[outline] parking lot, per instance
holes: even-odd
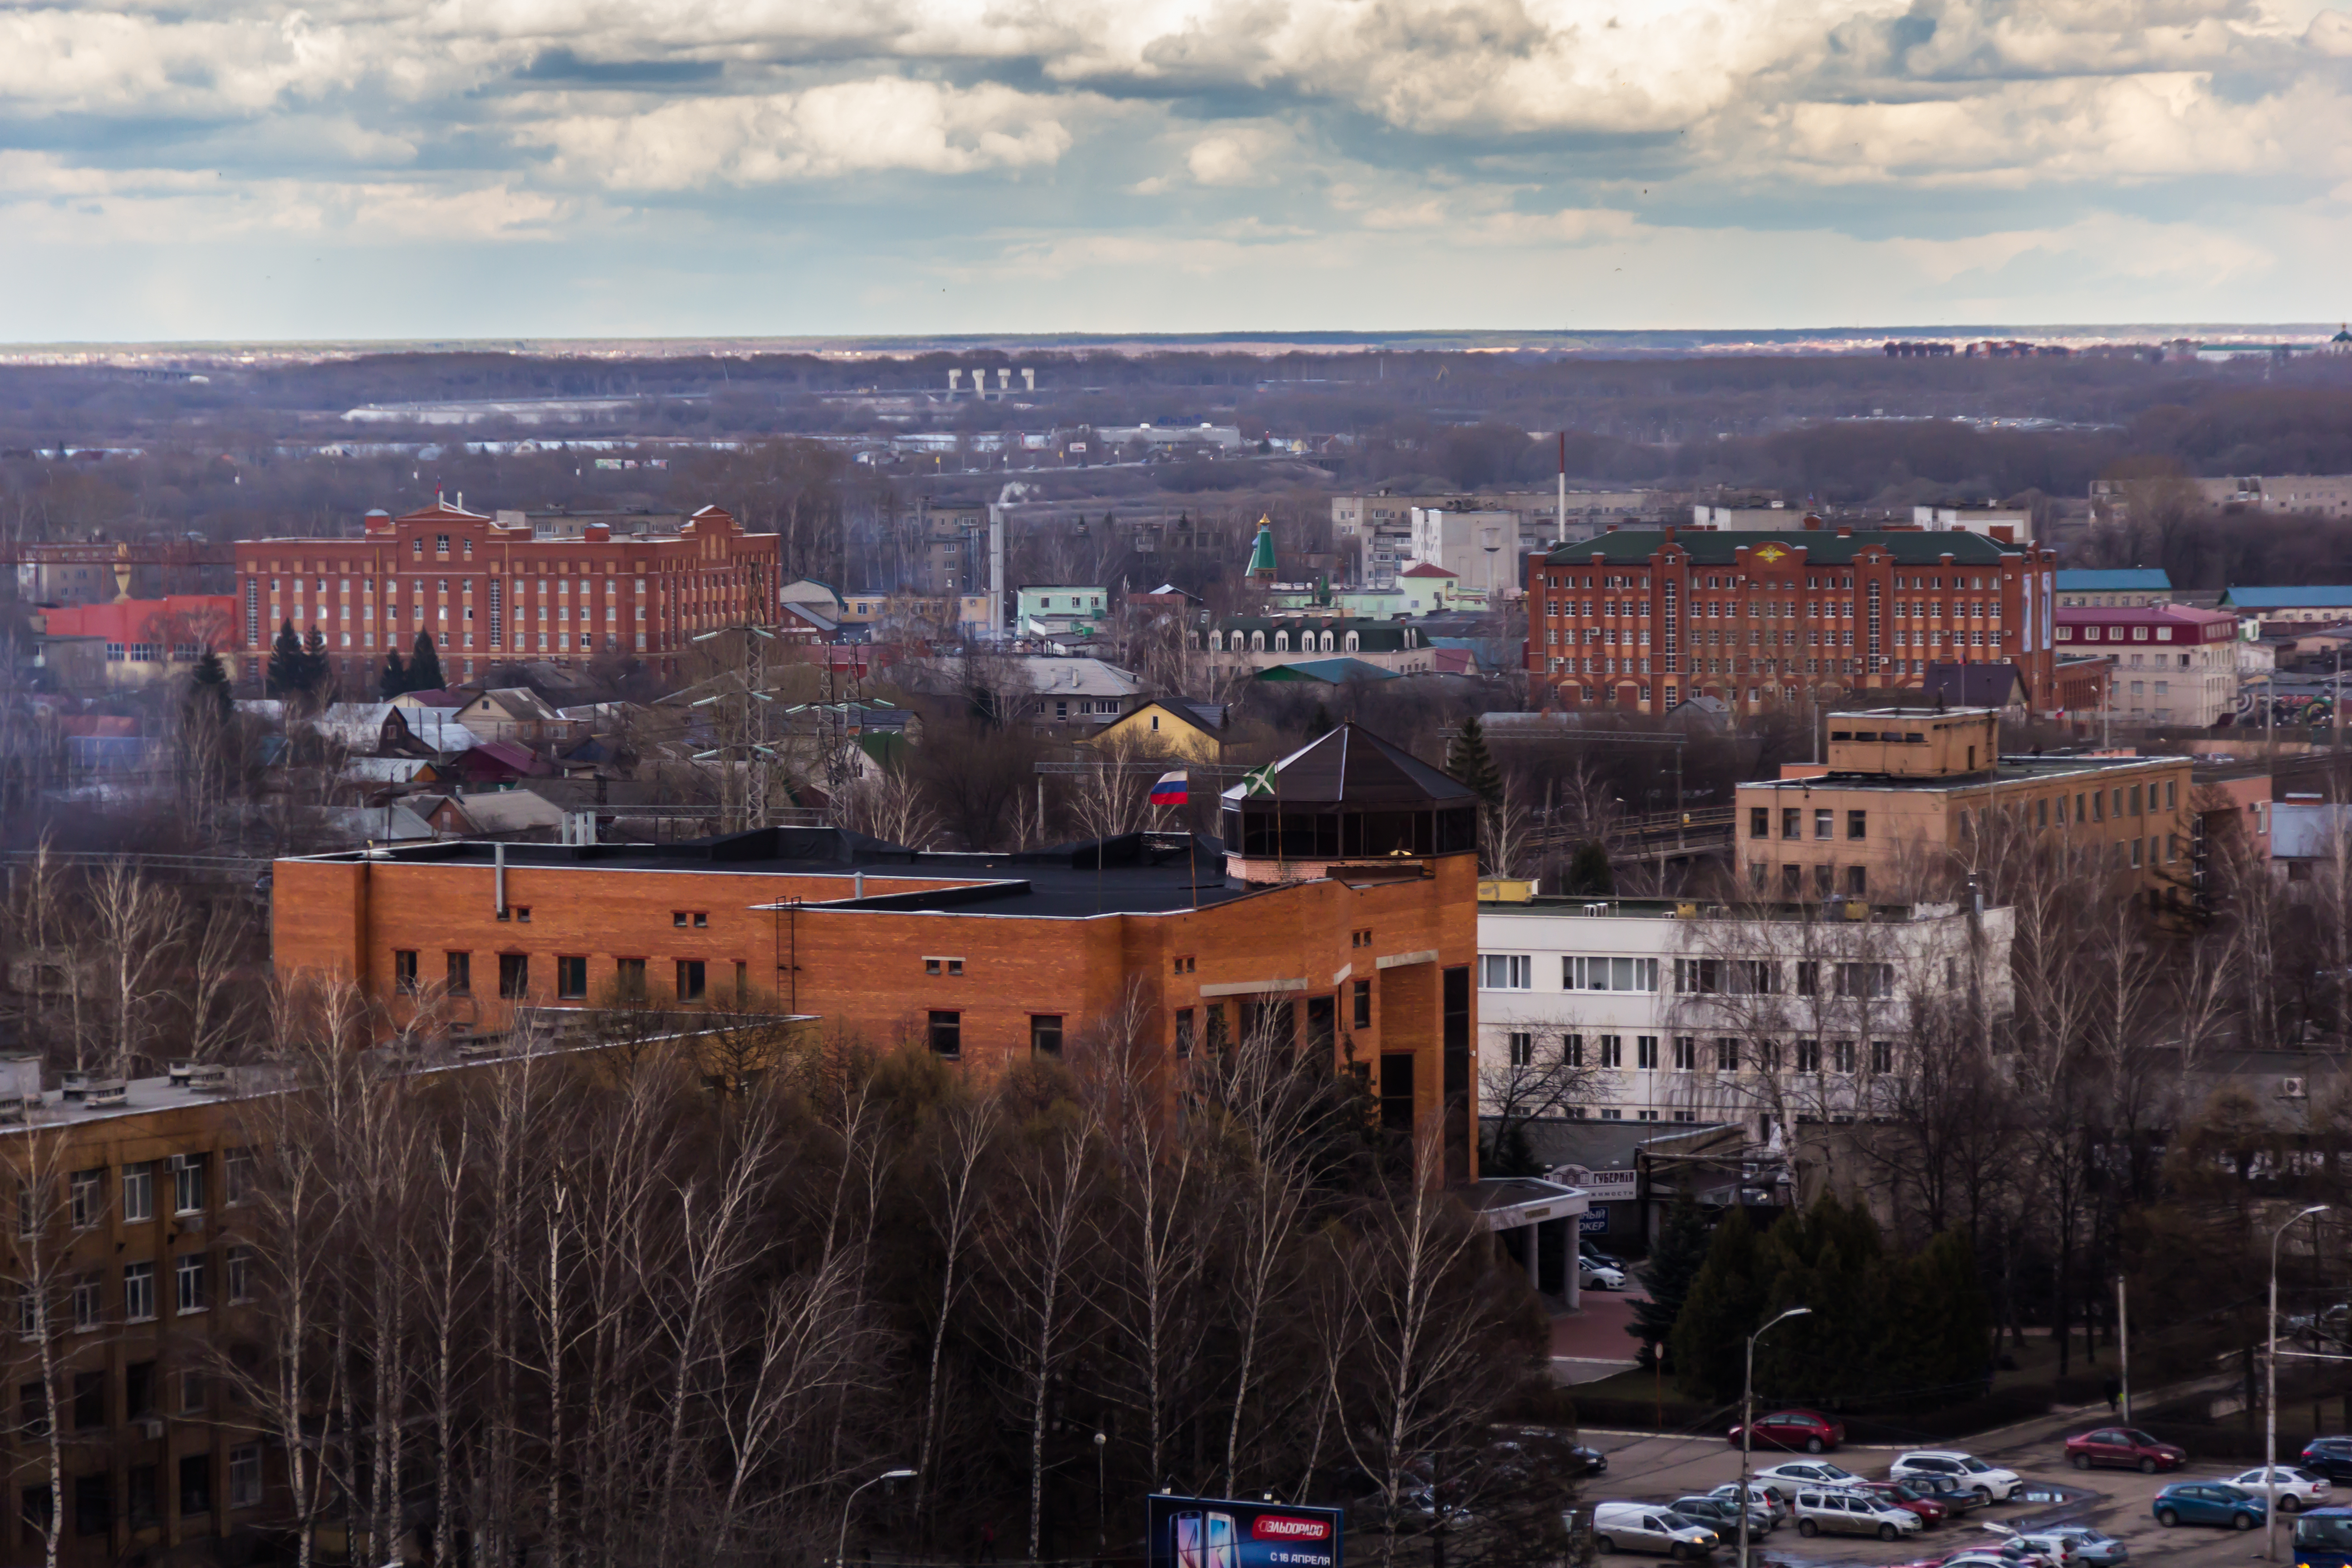
[[[2023,1531],[2069,1523],[2088,1524],[2127,1543],[2133,1563],[2159,1560],[2189,1567],[2261,1562],[2263,1532],[2187,1527],[2167,1530],[2152,1518],[2152,1501],[2164,1486],[2178,1480],[2223,1479],[2247,1468],[2242,1461],[2199,1465],[2195,1457],[2178,1473],[2150,1476],[2119,1468],[2076,1472],[2065,1463],[2063,1438],[2100,1424],[2105,1415],[2084,1413],[2063,1419],[2045,1419],[1968,1442],[1925,1445],[1962,1448],[2027,1479],[2015,1501],[1991,1505],[1895,1543],[1858,1537],[1803,1537],[1785,1522],[1761,1544],[1764,1557],[1799,1564],[1892,1564],[1938,1556],[1965,1545],[1998,1543],[1981,1526],[1988,1521]],[[1609,1455],[1609,1473],[1584,1487],[1583,1507],[1610,1500],[1664,1501],[1738,1479],[1738,1452],[1719,1436],[1706,1439],[1595,1432],[1584,1433],[1583,1441]],[[1848,1446],[1825,1457],[1865,1478],[1883,1478],[1899,1448]],[[2277,1561],[2292,1564],[2292,1515],[2280,1513]],[[1759,1451],[1751,1461],[1758,1468],[1805,1456]],[[1626,1555],[1623,1563],[1664,1561]]]

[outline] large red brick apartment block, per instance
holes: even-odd
[[[695,634],[732,625],[774,622],[780,559],[776,534],[747,534],[730,514],[713,505],[696,511],[674,535],[614,535],[608,524],[590,524],[578,538],[544,537],[436,500],[434,506],[396,518],[372,511],[359,538],[287,538],[241,542],[236,548],[236,643],[247,658],[263,657],[283,624],[322,633],[337,674],[359,678],[380,667],[387,651],[408,654],[419,631],[434,636],[444,671],[453,679],[486,674],[493,664],[530,659],[578,664],[605,652],[634,657],[659,668],[674,664]]]
[[[1270,793],[1227,792],[1218,840],[1146,833],[1044,853],[996,855],[916,853],[826,830],[766,829],[686,845],[583,847],[454,843],[280,860],[274,870],[275,957],[280,974],[352,977],[399,1014],[420,990],[485,1032],[507,1027],[520,1005],[587,1006],[620,987],[661,1004],[739,996],[773,1003],[884,1047],[910,1042],[979,1073],[1061,1046],[1123,1005],[1132,988],[1171,1062],[1269,1023],[1367,1080],[1391,1128],[1440,1116],[1449,1180],[1476,1174],[1475,799],[1459,783],[1349,724],[1278,763]]]
[[[1920,686],[1930,662],[2009,662],[2019,669],[2035,712],[2054,710],[2053,551],[1964,531],[1794,530],[1785,534],[1670,529],[1613,531],[1528,558],[1529,636],[1525,667],[1562,708],[1663,713],[1686,699],[1711,695],[1738,712],[1844,700],[1853,692]]]

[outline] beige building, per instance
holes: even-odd
[[[1739,784],[1737,793],[1738,858],[1749,893],[1781,899],[1895,896],[1976,862],[1998,837],[2045,839],[2083,873],[2128,879],[2140,887],[2177,893],[2189,879],[2191,827],[2189,758],[2116,754],[2004,756],[2000,753],[1998,714],[1988,709],[1880,709],[1829,714],[1826,764],[1786,764],[1780,779]]]

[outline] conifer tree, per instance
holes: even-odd
[[[192,673],[189,699],[192,709],[201,709],[208,717],[225,722],[233,711],[231,682],[218,652],[208,647],[197,661]]]
[[[1502,804],[1504,790],[1503,778],[1487,747],[1479,719],[1475,713],[1466,719],[1456,736],[1448,756],[1447,772],[1475,793],[1483,805],[1493,807]]]
[[[1673,1331],[1697,1275],[1708,1257],[1709,1242],[1705,1219],[1697,1205],[1686,1191],[1680,1194],[1668,1211],[1647,1259],[1635,1270],[1648,1300],[1632,1301],[1634,1321],[1626,1326],[1625,1332],[1642,1342],[1642,1359],[1645,1363],[1669,1346]]]
[[[1605,846],[1596,840],[1580,844],[1567,871],[1567,891],[1572,894],[1608,896],[1614,894],[1613,872]]]
[[[320,702],[328,701],[332,684],[332,668],[323,630],[314,626],[305,640],[302,652],[303,690]]]
[[[382,700],[388,700],[415,689],[410,683],[410,672],[403,663],[396,649],[387,653],[385,664],[379,679],[379,693]]]
[[[420,630],[416,635],[408,668],[409,684],[405,689],[413,691],[438,690],[446,684],[431,634]]]
[[[282,700],[292,698],[306,689],[306,672],[304,648],[301,639],[287,618],[273,642],[265,679],[267,695]]]
[[[1743,1384],[1745,1338],[1760,1323],[1766,1282],[1759,1278],[1760,1250],[1759,1239],[1743,1209],[1734,1206],[1716,1227],[1705,1261],[1695,1278],[1669,1341],[1679,1384],[1696,1396],[1712,1398],[1736,1397]]]

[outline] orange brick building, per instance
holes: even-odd
[[[690,845],[584,847],[459,843],[279,861],[274,875],[275,959],[281,974],[345,975],[399,1009],[419,992],[482,1031],[506,1028],[519,1005],[588,1006],[616,990],[688,1005],[715,998],[766,999],[881,1046],[908,1042],[984,1071],[1032,1052],[1053,1052],[1134,996],[1172,1060],[1262,1026],[1279,1028],[1364,1078],[1391,1128],[1442,1113],[1448,1178],[1475,1175],[1475,864],[1472,796],[1458,784],[1349,724],[1279,763],[1273,793],[1226,798],[1228,855],[1213,840],[1148,834],[1023,855],[930,854],[876,847],[830,830],[766,829]]]
[[[1918,686],[1931,661],[2007,661],[2018,667],[2036,712],[2055,708],[2052,626],[2054,552],[1962,531],[1821,530],[1817,525],[1778,534],[1672,529],[1615,531],[1530,557],[1528,569],[1528,637],[1525,665],[1531,677],[1551,687],[1560,706],[1663,713],[1688,697],[1713,695],[1741,713],[1776,706],[1843,700],[1848,692]]]
[[[658,668],[674,664],[695,634],[736,624],[771,625],[776,618],[779,558],[776,535],[746,533],[730,513],[712,505],[693,513],[674,535],[614,535],[609,524],[591,523],[576,538],[536,537],[530,526],[509,527],[437,500],[434,506],[396,518],[371,511],[360,538],[249,540],[236,545],[236,646],[248,658],[264,657],[282,624],[323,634],[337,675],[369,677],[393,650],[407,655],[419,631],[434,635],[445,673],[453,680],[488,673],[492,665],[526,659],[581,663],[605,652],[633,656]]]

